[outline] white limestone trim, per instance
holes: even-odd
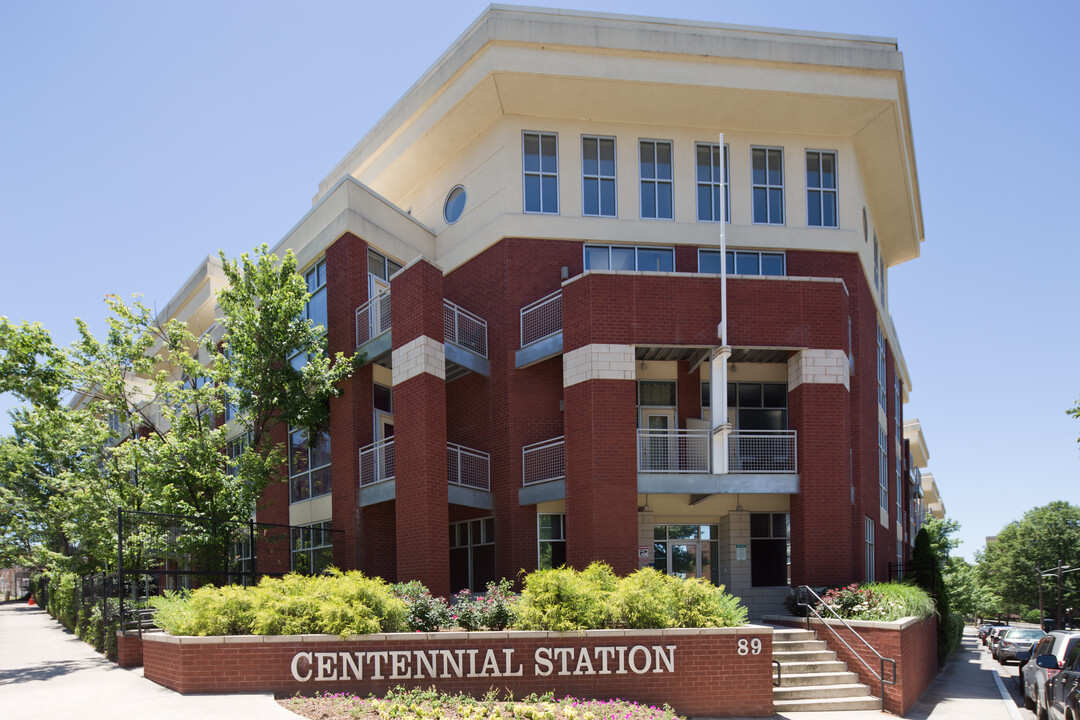
[[[564,387],[595,379],[635,380],[635,353],[632,345],[591,344],[568,352],[563,355],[563,365]]]
[[[788,362],[788,391],[793,390],[802,384],[841,384],[850,392],[850,365],[846,354],[843,350],[807,349],[795,353]]]
[[[427,373],[445,381],[445,352],[443,344],[427,336],[421,336],[392,351],[392,377],[393,385],[397,385],[423,373]]]

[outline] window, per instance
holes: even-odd
[[[728,406],[739,430],[787,430],[787,386],[783,383],[728,383]]]
[[[449,193],[444,204],[444,220],[449,224],[455,223],[463,213],[467,199],[466,191],[462,185],[456,185]]]
[[[874,521],[869,517],[864,517],[865,564],[865,580],[872,583],[875,579],[874,537],[875,530]]]
[[[403,266],[399,263],[387,257],[376,251],[369,248],[368,253],[368,273],[373,276],[388,283],[394,274],[401,270]]]
[[[226,446],[226,452],[228,460],[227,465],[227,473],[233,477],[239,477],[240,473],[240,466],[239,462],[242,455],[247,444],[247,437],[242,437],[229,441]]]
[[[726,270],[728,274],[772,276],[784,276],[786,272],[785,254],[780,252],[751,251],[747,250],[727,250],[726,255]],[[698,249],[699,273],[720,274],[721,270],[720,260],[721,254],[719,250]]]
[[[641,217],[648,219],[673,219],[672,190],[672,143],[668,141],[640,140],[639,145],[640,191]]]
[[[252,575],[253,565],[253,558],[251,538],[249,537],[232,543],[232,555],[230,559],[228,583],[246,585],[255,581]]]
[[[807,226],[818,227],[838,227],[837,209],[836,153],[827,151],[806,151]]]
[[[728,183],[729,171],[729,151],[726,144],[723,149],[723,165],[721,166],[719,144],[697,143],[696,149],[697,215],[698,221],[715,222],[720,221],[721,191],[723,195],[724,220],[730,223],[730,191]]]
[[[670,248],[624,246],[584,245],[584,270],[604,270],[658,272],[674,272],[674,250]]]
[[[683,578],[704,578],[719,586],[719,546],[717,525],[661,525],[654,525],[654,543],[653,566],[659,572]]]
[[[886,368],[884,332],[880,324],[877,327],[877,368],[878,390],[878,402],[882,413],[887,413],[885,383],[886,385]]]
[[[308,319],[314,326],[320,326],[324,334],[328,325],[327,317],[326,262],[323,258],[304,274],[307,290],[310,296],[302,314],[303,318]],[[297,370],[301,370],[308,362],[308,355],[301,353],[296,353],[290,356],[289,361]]]
[[[896,499],[896,521],[903,523],[903,503],[902,462],[903,458],[902,445],[901,409],[900,384],[898,372],[894,377],[894,433],[895,457]]]
[[[782,148],[752,148],[752,191],[753,223],[758,224],[784,224],[783,165]]]
[[[557,568],[566,565],[566,539],[565,514],[541,513],[537,515],[538,523],[538,569],[545,569]]]
[[[559,214],[557,170],[558,166],[557,149],[557,136],[552,133],[524,132],[523,137],[523,183],[524,211],[528,213],[536,213]]]
[[[616,173],[615,138],[583,136],[582,142],[583,202],[583,215],[590,216],[615,217],[617,212],[616,203]]]
[[[676,383],[663,381],[638,381],[637,385],[638,391],[638,406],[676,407]]]
[[[788,513],[750,513],[751,557],[751,579],[753,587],[762,587],[790,585],[790,517]]]
[[[333,564],[333,558],[331,534],[331,521],[326,521],[305,526],[292,528],[291,551],[291,570],[297,573],[313,575],[323,572]]]
[[[874,275],[875,289],[880,290],[879,257],[879,249],[877,237],[875,231],[874,236],[874,243],[873,247],[874,253]]]
[[[880,508],[887,512],[888,508],[888,480],[887,457],[887,433],[885,429],[880,426],[878,427],[879,433],[879,481],[880,493],[879,491]]]
[[[451,587],[454,592],[465,588],[475,591],[483,591],[488,583],[497,579],[495,575],[495,543],[494,518],[486,518],[453,523],[449,527],[450,553],[450,571]]]
[[[290,503],[305,500],[331,492],[331,476],[330,435],[325,432],[315,433],[311,439],[306,431],[295,429],[289,432]]]

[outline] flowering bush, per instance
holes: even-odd
[[[394,596],[405,602],[407,608],[406,625],[409,630],[420,632],[433,632],[450,625],[451,621],[451,612],[444,598],[432,596],[430,592],[421,582],[413,580],[405,583],[398,583],[390,587]]]
[[[516,597],[512,592],[510,582],[505,579],[496,582],[488,582],[486,595],[473,594],[467,588],[454,595],[452,602],[452,622],[466,630],[504,630],[513,622]]]
[[[844,587],[827,590],[822,597],[824,604],[843,619],[875,621],[894,621],[904,617],[915,617],[922,618],[932,616],[935,611],[934,603],[924,591],[915,586],[894,582],[892,583],[870,583],[862,585],[854,583]],[[831,613],[819,604],[815,609],[824,617],[833,617]]]

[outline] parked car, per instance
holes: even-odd
[[[1010,660],[1020,660],[1017,656],[1019,652],[1030,652],[1033,645],[1047,635],[1044,631],[1036,629],[1027,629],[1013,628],[1001,635],[1001,639],[995,648],[997,660],[1003,665]],[[1019,661],[1022,666],[1024,661]]]
[[[1020,688],[1026,707],[1035,709],[1039,717],[1043,718],[1047,717],[1047,681],[1058,673],[1066,657],[1080,642],[1080,631],[1066,631],[1054,630],[1038,641],[1029,653],[1019,653],[1017,657],[1022,663],[1019,678]],[[1042,667],[1036,662],[1029,661],[1049,654],[1056,659],[1056,665],[1052,667]]]
[[[986,646],[987,637],[992,629],[1004,625],[1000,622],[995,621],[989,622],[978,627],[978,637],[982,645]]]
[[[987,636],[986,643],[986,647],[990,652],[992,657],[996,657],[995,649],[1001,635],[1009,630],[1014,629],[1008,626],[999,626],[991,629]]]
[[[1080,718],[1080,668],[1080,643],[1076,643],[1069,652],[1059,672],[1049,679],[1046,688],[1046,707],[1050,720],[1067,720],[1067,718]],[[1054,669],[1056,658],[1052,655],[1047,654],[1036,658],[1036,664],[1048,670]]]

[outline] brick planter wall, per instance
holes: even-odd
[[[405,633],[351,637],[345,640],[327,635],[283,636],[179,637],[163,634],[143,636],[144,676],[179,693],[272,692],[284,695],[348,691],[359,695],[382,694],[394,686],[436,686],[442,691],[480,696],[492,688],[520,697],[533,692],[603,699],[620,698],[658,705],[668,703],[680,713],[693,716],[772,716],[772,629],[748,625],[741,628],[650,630],[607,630],[576,633],[522,632]]]
[[[896,660],[896,685],[885,685],[885,710],[902,717],[919,698],[937,674],[937,620],[932,617],[927,619],[906,618],[893,622],[847,621],[880,655]],[[858,674],[860,682],[869,686],[875,697],[881,697],[881,683],[821,621],[812,618],[809,628],[817,631],[818,639],[825,641],[830,649],[836,652],[838,659],[847,663],[849,670]],[[879,660],[837,620],[827,622],[878,672]],[[806,619],[772,616],[766,618],[766,622],[800,628],[806,628]]]
[[[131,635],[126,634],[121,631],[117,631],[117,664],[122,668],[140,667],[143,663],[142,640],[137,634]]]

